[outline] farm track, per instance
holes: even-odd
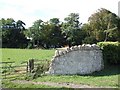
[[[93,87],[86,85],[79,84],[67,83],[61,83],[47,82],[36,82],[23,80],[15,80],[10,82],[12,82],[12,83],[25,84],[29,84],[42,85],[46,85],[56,87],[60,87],[73,88],[93,88]]]
[[[97,86],[89,86],[89,85],[84,85],[84,84],[75,84],[75,83],[69,83],[69,82],[65,82],[65,83],[55,83],[55,82],[34,82],[34,81],[26,81],[26,80],[13,80],[13,81],[11,81],[12,83],[18,83],[19,84],[47,85],[47,86],[58,87],[62,88],[62,87],[65,87],[65,88],[82,88],[82,90],[89,90],[89,89],[92,90],[95,89],[95,90],[115,90],[115,88],[113,87],[108,86],[108,87],[97,87]],[[91,88],[91,89],[90,88]]]

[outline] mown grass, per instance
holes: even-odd
[[[82,85],[86,85],[90,86],[94,88],[95,87],[100,87],[105,88],[103,87],[112,88],[110,87],[115,88],[119,87],[118,86],[118,79],[117,81],[118,77],[117,75],[113,76],[106,76],[102,77],[84,76],[72,75],[74,76],[48,76],[37,79],[36,81],[47,82],[55,82],[66,83],[64,82],[78,84]]]
[[[50,60],[54,54],[54,51],[56,50],[46,50],[32,49],[2,49],[2,61],[15,61],[16,66],[17,65],[21,65],[19,64],[23,61],[28,61],[28,60],[33,58],[34,59],[42,60],[46,59]]]
[[[111,87],[115,88],[119,87],[120,83],[119,79],[118,78],[120,74],[119,67],[120,69],[120,66],[109,66],[111,67],[107,67],[103,70],[99,72],[97,72],[87,75],[54,75],[56,76],[52,75],[45,76],[35,79],[37,80],[33,80],[35,81],[48,82],[46,81],[53,82],[64,82],[62,83],[66,82],[80,84],[87,85],[95,87]]]
[[[87,85],[94,87],[113,87],[117,88],[119,86],[120,82],[118,78],[120,74],[120,69],[119,71],[120,66],[109,66],[107,67],[103,70],[99,72],[96,72],[92,74],[88,75],[58,75],[60,76],[54,75],[56,76],[52,75],[43,76],[33,80],[31,81],[38,82],[58,82],[63,83],[61,82],[65,83],[64,82],[80,84]],[[29,49],[31,50],[25,49],[2,49],[2,61],[15,61],[16,63],[16,65],[20,65],[21,60],[22,61],[26,61],[32,58],[41,60],[45,59],[49,59],[50,60],[54,54],[54,51],[56,50],[43,50]],[[46,87],[50,88],[50,86],[42,85],[41,86],[39,85],[23,84],[14,84],[9,81],[12,79],[3,79],[2,82],[3,82],[2,85],[7,88],[48,88]],[[21,74],[17,74],[16,77],[12,78],[13,79],[20,80],[22,75]],[[23,76],[22,79],[24,79]],[[11,59],[8,59],[9,58]]]

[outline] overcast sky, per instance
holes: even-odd
[[[26,27],[27,27],[31,26],[34,21],[38,19],[43,19],[41,20],[46,21],[52,18],[58,18],[62,21],[63,21],[65,17],[69,15],[71,13],[79,13],[80,18],[80,22],[84,23],[87,22],[88,18],[91,14],[95,13],[97,9],[104,8],[105,8],[118,15],[118,4],[119,0],[0,0],[0,18],[13,18],[15,20],[19,20],[19,19],[26,23]]]

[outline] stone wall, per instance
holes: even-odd
[[[49,68],[48,74],[55,74],[59,75],[64,74],[62,75],[69,74],[89,74],[95,71],[99,71],[104,67],[102,55],[102,51],[100,49],[97,45],[93,44],[91,45],[87,44],[85,45],[73,46],[69,48],[58,50],[56,50]]]

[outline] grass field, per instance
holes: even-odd
[[[2,49],[2,61],[16,61],[14,62],[18,65],[21,63],[19,62],[25,61],[29,61],[27,60],[34,58],[32,59],[37,59],[42,60],[46,59],[50,60],[54,54],[54,51],[56,50],[46,50],[32,49]]]
[[[40,77],[31,81],[35,82],[53,82],[66,83],[64,82],[77,84],[88,85],[94,87],[111,87],[116,88],[118,87],[120,82],[119,82],[118,78],[120,74],[119,67],[120,69],[120,66],[109,66],[107,67],[103,70],[99,72],[96,72],[90,75],[81,76],[79,75],[70,75],[72,76],[67,75],[51,76],[49,75]],[[45,50],[29,49],[31,50],[27,49],[2,49],[2,61],[15,61],[16,63],[16,65],[20,65],[21,60],[22,61],[26,61],[32,58],[37,59],[43,60],[44,59],[48,59],[50,60],[54,54],[54,51],[56,50]],[[49,88],[52,86],[40,85],[42,86],[38,85],[24,84],[25,85],[21,84],[14,83],[16,84],[14,84],[9,81],[12,79],[7,79],[7,80],[5,79],[4,81],[4,78],[2,82],[3,86],[3,87],[14,88],[26,88],[30,87],[31,88]],[[15,77],[15,79],[20,80],[21,74]],[[11,59],[8,59],[9,58]]]

